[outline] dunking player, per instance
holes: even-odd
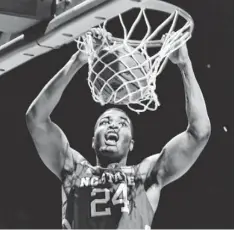
[[[196,80],[186,46],[184,45],[169,57],[172,62],[178,66],[182,74],[186,100],[186,111],[188,119],[188,126],[186,130],[169,141],[160,153],[150,156],[137,165],[133,166],[126,166],[128,152],[134,148],[132,122],[126,113],[119,109],[114,108],[106,111],[99,117],[95,126],[92,146],[96,154],[97,166],[91,166],[80,153],[70,147],[68,140],[62,130],[50,120],[50,115],[58,103],[65,89],[75,74],[87,61],[87,57],[81,53],[75,53],[64,67],[51,79],[31,105],[26,114],[27,124],[40,157],[45,164],[62,182],[62,222],[63,228],[118,229],[142,229],[150,227],[157,208],[161,190],[164,186],[177,179],[187,172],[196,160],[208,141],[210,134],[210,123],[202,93]]]

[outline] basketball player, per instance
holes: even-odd
[[[50,80],[30,106],[26,115],[27,125],[40,157],[44,163],[62,182],[62,222],[63,228],[71,228],[82,229],[86,228],[95,229],[149,229],[158,205],[161,189],[168,184],[176,180],[189,170],[201,153],[209,139],[211,129],[204,98],[195,77],[186,46],[186,44],[172,54],[169,58],[181,71],[184,85],[186,101],[186,110],[188,121],[188,125],[185,130],[167,143],[160,153],[156,153],[145,159],[136,166],[126,166],[128,154],[134,147],[132,122],[126,113],[119,109],[114,108],[106,111],[99,117],[95,125],[92,146],[96,154],[97,166],[91,166],[81,154],[70,147],[68,140],[62,130],[50,119],[50,115],[58,103],[65,89],[75,74],[87,61],[85,54],[75,53],[64,67]]]

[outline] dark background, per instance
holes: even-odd
[[[171,2],[186,10],[191,14],[195,22],[195,30],[192,39],[187,43],[197,78],[204,95],[212,125],[212,134],[209,142],[198,160],[188,173],[179,180],[164,188],[152,227],[157,228],[233,228],[233,162],[233,103],[233,62],[233,0],[209,0],[199,1],[180,0]],[[1,146],[0,179],[1,184],[0,197],[0,228],[61,228],[61,206],[60,181],[47,169],[38,156],[25,124],[25,113],[30,104],[50,78],[64,65],[75,50],[75,45],[70,45],[38,58],[4,75],[0,80],[0,132]],[[164,144],[174,136],[185,129],[187,124],[184,105],[184,93],[180,73],[176,66],[169,63],[161,76],[157,79],[157,90],[162,106],[155,112],[146,112],[140,115],[128,112],[133,120],[135,131],[136,150],[130,154],[129,164],[137,163],[145,157],[160,151]],[[82,71],[77,74],[66,90],[59,104],[51,117],[64,131],[70,141],[72,147],[78,150],[93,163],[95,158],[91,146],[91,141],[93,129],[96,119],[105,108],[93,102],[86,80],[88,68],[84,67]]]

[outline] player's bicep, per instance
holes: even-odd
[[[67,156],[66,155],[68,146],[68,141],[65,135],[61,129],[58,126],[48,119],[46,122],[28,124],[28,127],[36,148],[40,157],[44,163],[54,174],[60,178],[61,171],[64,165],[65,160]]]
[[[171,141],[169,141],[166,145],[158,157],[153,156],[149,158],[150,162],[152,157],[152,162],[150,170],[149,176],[156,177],[156,180],[163,186],[177,179],[187,172],[197,159],[204,148],[209,138],[197,138],[189,132],[186,131],[174,137]]]
[[[158,176],[163,186],[177,179],[187,172],[191,167],[197,159],[204,148],[209,138],[198,138],[193,135],[188,131],[186,131],[174,137],[170,142],[169,141],[163,149],[161,154],[158,160],[157,166],[158,172]]]

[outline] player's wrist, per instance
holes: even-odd
[[[77,65],[77,64],[80,65],[86,64],[88,62],[88,58],[87,55],[81,52],[78,52],[74,54],[70,59],[68,63],[74,64]]]
[[[78,63],[83,65],[87,63],[88,62],[88,58],[87,55],[80,55],[77,60]]]
[[[191,61],[189,57],[185,58],[184,58],[180,60],[177,64],[180,69],[184,68],[191,65]]]

